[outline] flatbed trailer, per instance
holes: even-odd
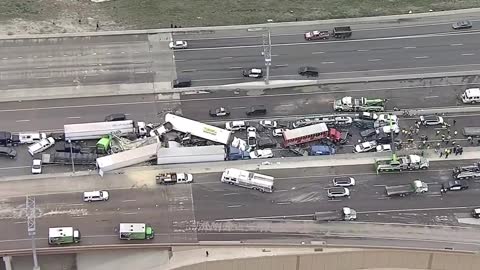
[[[411,183],[406,185],[388,186],[385,187],[387,197],[388,196],[398,196],[402,197],[407,196],[413,194],[423,193],[428,192],[428,186],[426,183],[419,180],[416,180]]]
[[[356,220],[357,216],[356,212],[353,208],[345,207],[340,210],[335,211],[319,212],[315,212],[314,216],[314,220],[317,221],[351,221]]]

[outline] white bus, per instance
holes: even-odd
[[[238,169],[230,168],[224,171],[221,178],[221,182],[239,186],[251,189],[269,193],[273,192],[274,177],[255,173]]]

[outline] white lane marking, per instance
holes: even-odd
[[[80,203],[75,203],[71,204],[63,204],[66,206],[83,206],[86,204]]]
[[[184,59],[175,59],[175,62],[183,62],[187,60]]]
[[[48,66],[38,66],[34,68],[39,69],[50,68]]]
[[[242,205],[229,205],[226,207],[231,208],[235,208],[242,207]]]
[[[248,107],[233,107],[231,108],[232,110],[237,109],[244,109]]]
[[[429,58],[429,56],[416,56],[415,59],[425,59]]]
[[[281,64],[277,65],[274,66],[278,67],[286,67],[289,65],[287,64]]]
[[[460,43],[456,43],[454,44],[450,44],[450,46],[461,46],[464,44]]]
[[[225,196],[236,195],[240,193],[228,193],[226,194],[222,194]]]
[[[282,105],[278,105],[278,107],[287,107],[296,106],[293,104],[280,104]]]
[[[271,57],[278,57],[280,55],[271,55]]]
[[[70,55],[65,54],[62,56],[67,57]]]
[[[383,59],[370,59],[367,61],[372,62],[380,61]]]
[[[23,59],[23,57],[21,56],[16,57],[19,59]]]
[[[128,200],[124,200],[121,202],[135,202],[138,200],[132,199]]]
[[[426,96],[425,99],[436,98],[440,97],[438,96]]]
[[[20,122],[30,122],[30,120],[16,120],[15,122],[19,123]]]
[[[111,52],[108,52],[105,54],[110,55],[111,55]]]
[[[135,74],[144,74],[151,73],[149,71],[136,71]]]
[[[291,202],[279,202],[276,204],[281,205],[289,205],[293,203]]]
[[[464,56],[472,56],[476,54],[474,53],[464,53],[460,55]]]
[[[127,213],[122,213],[120,214],[129,215],[135,215],[138,213],[136,212],[125,212]]]
[[[370,50],[366,49],[359,49],[356,51],[361,52],[367,52]]]
[[[321,64],[333,64],[336,62],[321,62]]]
[[[7,57],[3,57],[2,60],[8,60],[8,58]]]
[[[275,192],[278,192],[276,193],[281,192],[285,192],[290,190],[275,190]]]
[[[402,48],[407,49],[414,49],[418,47],[413,46],[407,46]]]
[[[241,69],[244,67],[229,67],[229,69]]]
[[[48,58],[53,58],[53,56],[49,55]]]
[[[124,50],[123,52],[122,50],[121,54],[125,54]]]
[[[82,117],[78,116],[73,116],[69,117],[66,118],[70,119],[79,119]]]
[[[28,222],[25,221],[17,221],[19,222],[14,222],[14,224],[23,224]]]
[[[187,70],[183,70],[180,72],[194,72],[198,70],[195,69],[191,69]]]
[[[391,37],[373,38],[353,40],[335,40],[328,42],[323,43],[325,44],[340,43],[364,42],[377,41],[391,40],[414,39],[422,38],[443,37],[458,36],[475,35],[479,35],[480,32],[464,32],[462,33],[449,33],[427,34],[417,35],[401,36]],[[215,47],[191,49],[186,49],[182,50],[183,52],[190,51],[215,50],[235,49],[254,48],[260,48],[264,45],[243,45],[241,46],[233,46]],[[295,43],[273,44],[272,43],[272,47],[293,46],[304,45],[308,45],[313,46],[319,44],[315,42],[314,43],[310,42],[297,42]]]
[[[234,57],[222,57],[219,59],[232,59]]]
[[[326,52],[312,52],[312,54],[324,54]]]

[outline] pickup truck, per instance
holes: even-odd
[[[428,186],[426,183],[419,180],[416,180],[411,183],[406,185],[390,186],[386,186],[385,188],[387,197],[388,196],[400,196],[402,197],[413,194],[424,193],[428,192]]]
[[[402,156],[395,159],[389,158],[391,159],[375,159],[375,166],[377,173],[382,172],[396,171],[411,170],[423,170],[429,168],[429,161],[425,158],[421,156],[417,155],[410,155],[406,156]]]
[[[314,216],[314,220],[317,221],[352,221],[356,220],[357,216],[357,214],[355,210],[351,208],[347,207],[343,207],[342,209],[337,211],[319,212],[315,212]]]
[[[168,184],[185,183],[189,183],[193,182],[193,176],[192,174],[184,173],[161,173],[156,176],[156,183],[159,184]]]

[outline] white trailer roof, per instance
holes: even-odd
[[[189,133],[195,136],[203,138],[209,140],[227,145],[230,143],[230,139],[232,135],[230,131],[209,125],[196,121],[185,118],[172,114],[167,114],[165,117],[165,122],[169,122],[172,126],[173,129],[184,133]]]
[[[225,149],[224,145],[214,145],[210,146],[183,147],[165,148],[159,148],[157,154],[157,165],[174,164],[190,163],[203,162],[207,162],[224,161],[226,156]]]
[[[320,124],[316,124],[303,127],[289,130],[288,129],[284,131],[284,139],[287,140],[293,139],[305,136],[311,135],[328,131],[328,128],[325,123],[318,123]]]
[[[157,158],[157,150],[160,146],[159,143],[155,143],[148,145],[144,146],[114,154],[98,158],[96,160],[98,168],[102,171],[99,173],[110,171],[117,169],[122,168],[155,159]]]
[[[66,139],[75,139],[76,137],[80,137],[92,134],[93,133],[102,133],[103,135],[107,135],[113,132],[118,132],[125,133],[132,132],[134,125],[133,120],[126,120],[124,121],[98,122],[90,123],[72,124],[64,125],[64,131]]]
[[[146,228],[146,224],[144,223],[120,223],[120,227],[119,229],[120,233],[125,232],[129,232],[136,233],[145,232]]]
[[[59,237],[69,237],[73,236],[73,227],[57,227],[53,228],[49,228],[49,236],[50,238]]]

